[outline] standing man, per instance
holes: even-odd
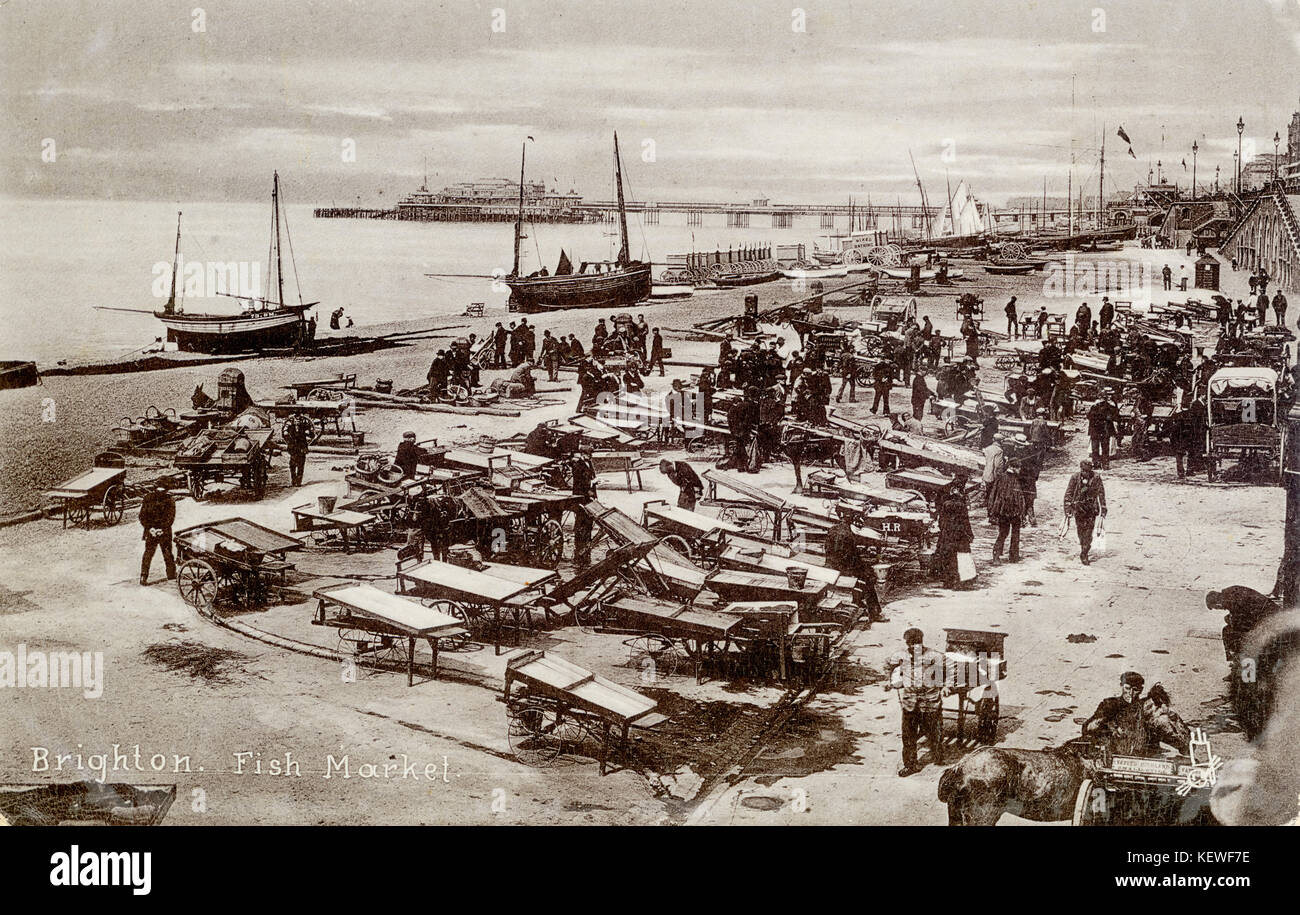
[[[548,375],[548,381],[553,382],[558,381],[559,355],[559,346],[556,338],[552,335],[550,329],[545,329],[543,335],[541,350],[541,361]]]
[[[691,511],[695,509],[698,498],[702,495],[704,488],[702,482],[689,463],[682,461],[672,461],[662,458],[659,464],[660,471],[671,482],[679,487],[679,493],[676,506]]]
[[[944,581],[944,586],[954,591],[961,586],[958,555],[970,552],[973,535],[969,518],[969,509],[965,493],[968,480],[964,472],[959,472],[952,483],[937,499],[937,521],[939,528],[934,554],[931,559],[931,573]]]
[[[1107,394],[1103,393],[1102,397],[1091,406],[1087,414],[1092,459],[1100,464],[1101,469],[1109,469],[1110,442],[1115,433],[1115,419],[1116,409]]]
[[[1099,324],[1102,331],[1110,328],[1114,320],[1114,306],[1110,301],[1108,297],[1104,297],[1099,312]]]
[[[986,495],[994,481],[1005,470],[1007,463],[1002,444],[1004,436],[997,432],[990,443],[982,449],[984,457],[984,465],[982,479]]]
[[[1012,296],[1004,308],[1004,310],[1007,320],[1007,334],[1008,338],[1019,337],[1019,328],[1017,308],[1017,296]]]
[[[1172,427],[1169,434],[1174,451],[1178,479],[1184,479],[1187,471],[1191,469],[1192,458],[1196,451],[1197,425],[1191,406],[1180,409],[1172,418]]]
[[[493,343],[494,353],[492,367],[498,369],[507,367],[506,358],[506,349],[508,337],[506,330],[501,322],[497,322],[493,332]]]
[[[1285,318],[1288,303],[1286,297],[1280,288],[1276,292],[1272,300],[1272,304],[1276,317],[1276,325],[1279,327],[1285,327]]]
[[[869,622],[883,621],[877,590],[874,569],[863,557],[847,516],[841,515],[827,533],[825,544],[825,561],[827,566],[842,574],[856,579],[855,598],[867,607]]]
[[[172,528],[175,518],[175,502],[164,484],[159,482],[144,496],[139,514],[144,545],[140,571],[140,585],[147,585],[150,567],[155,548],[160,549],[164,560],[168,580],[174,580],[176,576],[175,560],[172,545]]]
[[[923,422],[924,410],[929,400],[935,396],[934,392],[928,387],[924,373],[918,368],[912,380],[911,391],[912,414],[918,422]]]
[[[571,456],[572,494],[595,500],[596,492],[595,470],[590,457],[590,445],[585,443]],[[593,527],[592,516],[580,505],[575,512],[574,543],[574,558],[576,566],[581,569],[590,564]]]
[[[923,646],[923,631],[913,626],[904,633],[905,648],[890,656],[887,662],[891,674],[885,689],[899,689],[903,754],[903,766],[898,771],[899,777],[906,777],[920,770],[917,758],[917,742],[922,733],[929,739],[930,760],[939,765],[943,764],[942,716],[941,700],[944,694],[944,655]]]
[[[1167,291],[1172,289],[1172,270],[1167,263],[1162,269],[1163,289]]]
[[[1090,564],[1089,552],[1091,547],[1096,519],[1106,517],[1107,510],[1104,487],[1100,476],[1094,473],[1092,461],[1084,459],[1080,464],[1080,470],[1071,476],[1064,498],[1064,512],[1067,517],[1073,516],[1080,545],[1080,557],[1084,565]]]
[[[414,478],[419,460],[423,457],[423,453],[416,443],[416,434],[412,431],[408,431],[403,434],[403,439],[397,449],[393,464],[402,469],[403,479]]]
[[[653,328],[649,362],[647,368],[647,372],[652,371],[655,366],[658,365],[660,377],[664,377],[665,372],[664,360],[665,356],[662,338],[658,328]]]
[[[878,408],[883,405],[886,416],[891,408],[889,398],[895,374],[895,367],[891,361],[882,359],[873,366],[872,371],[874,397],[871,409],[872,415],[877,414]]]
[[[988,492],[987,499],[990,519],[998,525],[998,532],[993,549],[993,560],[1000,560],[1004,545],[1010,534],[1009,561],[1017,564],[1020,560],[1020,536],[1022,520],[1025,513],[1024,497],[1020,485],[1018,467],[1010,465],[996,477]]]
[[[1028,435],[1029,441],[1038,457],[1040,466],[1050,449],[1052,433],[1047,418],[1047,408],[1039,406],[1034,411],[1034,417],[1029,426]]]
[[[282,433],[288,454],[291,482],[292,486],[301,486],[309,446],[314,436],[314,427],[310,418],[302,414],[294,414],[285,422]]]
[[[842,400],[847,386],[849,393],[849,403],[856,403],[856,375],[857,367],[851,349],[847,349],[841,354],[838,367],[841,380],[840,386],[835,399],[838,404]]]

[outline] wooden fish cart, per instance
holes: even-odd
[[[124,467],[96,466],[76,477],[61,484],[55,489],[44,491],[42,496],[60,501],[62,508],[62,523],[64,528],[88,523],[93,510],[99,510],[107,526],[116,525],[123,517],[126,496]]]
[[[601,677],[558,656],[530,650],[508,661],[502,700],[507,710],[509,747],[516,758],[529,766],[549,767],[566,748],[575,749],[590,737],[599,743],[600,775],[604,775],[615,752],[628,750],[629,731],[653,728],[669,719],[655,711],[657,704],[653,699]]]

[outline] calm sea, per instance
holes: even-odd
[[[74,364],[117,358],[151,344],[164,330],[152,315],[98,310],[94,306],[153,310],[166,299],[167,276],[154,268],[172,263],[178,205],[160,202],[7,200],[0,232],[0,359],[34,359],[45,368],[62,359]],[[312,218],[312,205],[289,205],[285,211],[304,301],[321,301],[315,313],[323,333],[332,310],[342,306],[357,326],[459,315],[470,301],[503,306],[509,291],[484,279],[429,278],[425,273],[490,273],[511,268],[513,224],[460,224]],[[203,265],[204,282],[184,300],[187,311],[236,312],[239,305],[207,288],[208,265],[234,262],[265,283],[272,213],[267,203],[196,203],[183,206],[181,250],[185,263]],[[659,263],[670,253],[760,243],[813,245],[814,236],[798,237],[800,230],[640,226],[632,225],[632,254]],[[544,264],[553,270],[562,246],[573,260],[612,258],[618,242],[613,225],[538,225],[524,242],[525,270]],[[286,263],[285,298],[294,302],[298,290],[291,267]]]

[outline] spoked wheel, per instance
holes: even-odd
[[[538,559],[545,568],[555,568],[563,557],[564,539],[563,528],[559,522],[553,519],[548,519],[542,526],[539,532],[536,545]]]
[[[577,625],[585,631],[591,632],[605,624],[607,613],[602,603],[595,602],[581,605],[575,609],[574,614]]]
[[[668,678],[674,675],[682,658],[679,650],[674,642],[659,636],[649,635],[631,639],[626,642],[629,648],[628,666],[641,672],[643,686],[654,686],[656,678]]]
[[[694,562],[694,557],[693,552],[687,540],[679,535],[668,535],[661,540],[661,544],[689,561]]]
[[[87,523],[90,517],[90,508],[89,503],[84,500],[80,500],[75,502],[70,503],[67,510],[67,516],[70,523],[75,526]]]
[[[469,623],[468,616],[461,605],[453,601],[442,599],[423,599],[421,602],[424,606],[457,619],[469,630]],[[456,644],[461,644],[469,641],[470,636],[468,630],[464,635],[443,637],[440,641],[444,641]]]
[[[508,705],[508,740],[512,753],[521,762],[532,767],[545,767],[551,765],[561,753],[563,740],[557,730],[560,723],[556,708],[552,705],[529,700],[517,700]]]
[[[203,497],[203,479],[201,474],[195,471],[191,471],[187,476],[187,483],[189,492],[192,498],[196,501],[201,501]]]
[[[1093,808],[1093,801],[1094,781],[1086,777],[1081,784],[1078,791],[1072,818],[1072,826],[1086,826],[1099,825],[1104,821]]]
[[[210,613],[218,592],[218,578],[216,572],[208,562],[198,559],[190,559],[181,564],[177,571],[177,587],[183,599],[202,613]]]
[[[452,384],[446,388],[446,397],[455,404],[463,405],[468,403],[470,399],[470,392],[468,388],[462,385]]]
[[[124,488],[120,485],[113,485],[104,494],[102,505],[103,516],[106,523],[111,526],[120,522],[124,514],[125,502]]]

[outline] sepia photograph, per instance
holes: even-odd
[[[0,4],[0,237],[0,824],[111,828],[104,832],[0,830],[13,843],[48,843],[33,882],[150,891],[150,858],[111,855],[177,833],[116,827],[561,826],[858,826],[890,845],[899,827],[1188,827],[1145,842],[1126,830],[1089,831],[1097,886],[1251,887],[1250,838],[1210,827],[1300,825],[1300,0],[914,0],[618,0],[10,0]],[[981,834],[1046,857],[1056,844],[1004,829]],[[249,830],[251,848],[276,848],[276,830]]]

